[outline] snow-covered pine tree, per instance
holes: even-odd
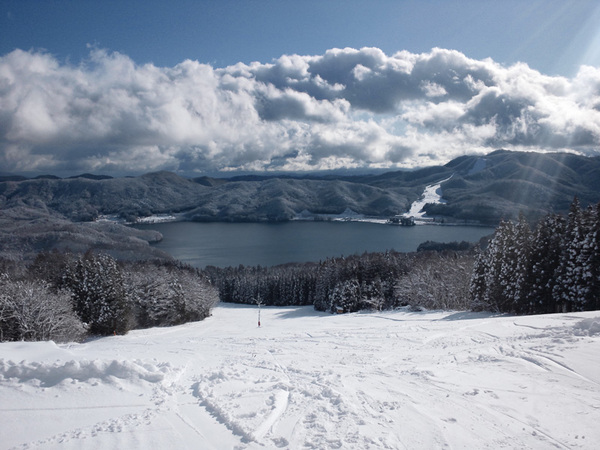
[[[501,221],[488,245],[488,259],[489,263],[485,277],[486,283],[486,289],[484,297],[484,303],[488,305],[495,311],[506,312],[511,310],[513,299],[508,297],[507,293],[511,291],[511,287],[515,254],[515,250],[513,245],[515,232],[513,223],[509,221]]]
[[[562,252],[559,265],[556,272],[556,282],[553,291],[553,295],[557,305],[557,311],[568,312],[579,309],[579,302],[580,292],[578,284],[580,270],[577,265],[582,249],[584,232],[582,215],[579,200],[574,197],[568,216],[565,231],[563,235]]]
[[[67,270],[65,276],[66,285],[72,293],[75,305],[75,309],[82,321],[89,325],[90,334],[109,335],[114,333],[123,334],[129,330],[132,324],[131,309],[131,303],[123,279],[122,273],[115,260],[107,254],[96,255],[88,251],[83,257],[78,259],[74,268]]]
[[[135,307],[136,319],[139,327],[166,326],[180,324],[185,322],[183,316],[185,308],[181,285],[178,282],[177,278],[165,267],[150,265],[146,267],[137,267],[135,271],[130,271],[126,276]]]
[[[332,312],[333,305],[331,297],[332,292],[338,279],[338,271],[334,259],[328,259],[320,264],[315,290],[314,308],[319,311],[327,311]]]
[[[377,278],[370,283],[363,281],[360,286],[361,299],[360,304],[360,309],[372,309],[380,311],[385,308],[384,286],[380,279]]]
[[[552,313],[557,311],[557,305],[554,293],[556,282],[556,274],[561,261],[566,223],[563,216],[550,214],[542,219],[538,224],[532,238],[528,279],[529,283],[525,298],[527,308],[525,312],[533,314],[542,313]]]
[[[530,287],[529,269],[531,246],[531,231],[528,223],[523,213],[521,212],[517,223],[514,228],[514,237],[511,243],[510,248],[511,259],[507,260],[510,280],[507,284],[505,292],[508,299],[512,303],[511,310],[520,313],[526,312],[528,308],[526,299],[528,291]]]
[[[597,203],[594,209],[594,217],[590,234],[591,246],[591,253],[589,263],[592,275],[590,283],[590,293],[591,295],[588,301],[588,310],[596,310],[600,309],[600,203]]]
[[[59,290],[63,285],[62,280],[66,268],[73,264],[76,259],[75,255],[70,253],[60,252],[55,249],[51,251],[43,251],[37,254],[35,259],[27,268],[28,275],[32,278],[45,281],[54,290]]]
[[[338,283],[334,288],[331,297],[332,304],[334,308],[341,308],[345,312],[353,312],[358,311],[361,298],[360,287],[357,280],[352,279]]]
[[[598,253],[598,234],[600,226],[598,216],[598,211],[597,207],[589,207],[586,211],[582,213],[582,230],[580,251],[576,260],[577,269],[575,273],[578,290],[578,297],[576,300],[576,307],[580,310],[593,310],[597,309],[597,301],[600,294],[598,279],[598,264],[599,260]]]
[[[484,251],[479,247],[476,248],[476,256],[473,270],[470,282],[469,290],[470,300],[470,308],[474,311],[484,311],[489,310],[491,306],[487,301],[487,273],[490,267],[489,252]]]

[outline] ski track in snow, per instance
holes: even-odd
[[[268,448],[346,449],[485,448],[597,448],[600,435],[600,323],[599,312],[521,317],[495,316],[478,313],[434,312],[413,313],[405,311],[349,314],[337,316],[315,312],[310,308],[261,308],[263,328],[255,327],[256,308],[221,304],[206,321],[169,328],[132,331],[128,336],[102,338],[81,344],[56,345],[52,343],[0,343],[0,448],[30,449],[143,448],[263,449]]]

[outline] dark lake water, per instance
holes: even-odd
[[[175,258],[199,268],[211,265],[221,267],[242,265],[256,265],[269,266],[291,262],[317,261],[330,257],[388,250],[407,252],[415,251],[420,243],[429,240],[441,242],[463,241],[476,242],[482,237],[493,233],[493,228],[482,227],[421,225],[410,227],[394,226],[383,224],[356,222],[331,222],[294,221],[283,223],[212,223],[178,222],[136,225],[137,228],[152,229],[162,232],[164,239],[154,246],[170,254]]]

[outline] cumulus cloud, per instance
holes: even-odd
[[[407,167],[443,162],[462,154],[487,152],[500,147],[519,150],[566,151],[597,155],[600,142],[600,68],[582,67],[574,79],[546,76],[522,64],[505,67],[489,59],[476,61],[457,51],[437,49],[419,55],[404,51],[389,56],[377,48],[349,49],[332,49],[321,55],[286,55],[269,63],[236,64],[222,69],[188,60],[170,68],[136,64],[126,55],[93,48],[88,59],[78,65],[62,64],[48,53],[17,50],[0,57],[0,165],[3,171],[95,171],[137,173],[163,169],[192,173],[243,170],[315,170],[347,167],[382,168]]]

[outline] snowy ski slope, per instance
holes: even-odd
[[[175,327],[133,331],[126,336],[107,337],[80,344],[28,343],[0,343],[0,448],[71,449],[112,448],[242,449],[301,448],[315,449],[550,448],[598,448],[600,442],[600,312],[521,317],[455,312],[376,312],[334,316],[315,312],[311,307],[261,308],[262,328],[257,327],[257,308],[222,304],[206,321]]]

